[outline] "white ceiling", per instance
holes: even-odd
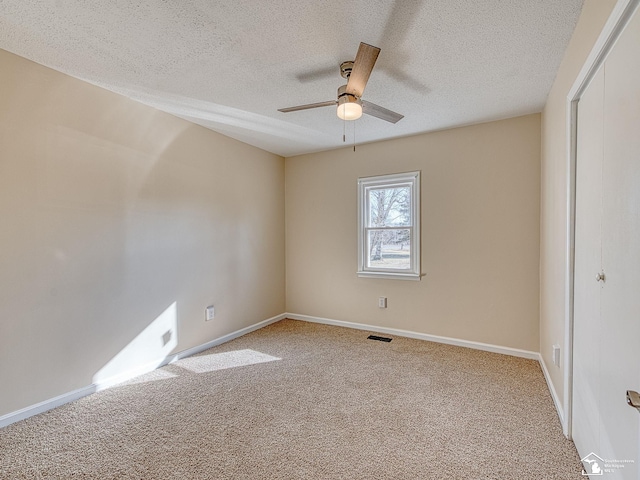
[[[339,63],[354,59],[360,41],[382,48],[363,98],[406,116],[395,125],[367,115],[347,125],[347,142],[352,142],[354,126],[357,143],[362,143],[538,112],[542,109],[582,7],[583,0],[331,0],[320,1],[262,0],[0,0],[0,48],[108,89],[258,147],[285,156],[341,147],[344,126],[332,107],[280,114],[279,108],[336,99],[336,89],[345,82],[339,74]]]

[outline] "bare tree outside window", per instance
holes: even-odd
[[[369,189],[368,194],[369,216],[368,222],[370,227],[368,240],[369,266],[376,267],[400,269],[410,269],[410,230],[406,228],[396,228],[410,226],[411,198],[411,191],[409,186],[400,186],[402,187],[391,188]]]

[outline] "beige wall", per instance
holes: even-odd
[[[0,302],[0,415],[86,386],[167,353],[193,347],[285,311],[284,268],[284,163],[283,159],[4,52],[0,51]],[[205,323],[203,308],[213,302],[216,307],[216,320]]]
[[[563,383],[564,361],[559,368],[553,365],[552,356],[552,344],[564,345],[565,313],[566,298],[565,291],[566,278],[567,208],[567,148],[568,144],[567,131],[567,95],[615,4],[616,0],[586,0],[579,20],[551,90],[542,114],[541,183],[541,212],[540,228],[541,232],[540,257],[540,351],[551,377],[552,382],[562,406],[565,397]]]
[[[0,363],[0,415],[87,386],[171,352],[183,350],[286,311],[541,352],[561,401],[563,369],[551,366],[551,344],[564,344],[566,209],[566,95],[616,0],[586,0],[583,12],[541,117],[534,115],[383,142],[286,159],[275,156],[35,64],[0,50]],[[356,277],[356,178],[412,170],[422,170],[422,271],[426,276],[419,282],[360,278]],[[216,320],[204,323],[202,311],[210,302],[216,304]],[[376,307],[379,295],[390,299],[386,311]]]
[[[539,236],[540,116],[536,114],[517,118],[359,146],[355,154],[351,148],[286,158],[286,214],[287,312],[394,328],[533,351],[539,351]],[[422,272],[427,275],[420,282],[357,277],[357,177],[422,170]],[[378,309],[378,296],[388,296],[388,309]]]

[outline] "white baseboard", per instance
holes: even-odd
[[[74,401],[96,392],[96,388],[93,384],[86,387],[66,393],[10,413],[0,416],[0,428],[41,413]]]
[[[538,361],[541,367],[546,382],[554,403],[560,421],[564,429],[564,413],[563,408],[553,384],[545,363],[540,353],[536,352],[470,341],[415,332],[392,328],[369,325],[338,320],[291,313],[287,313],[285,318],[310,322],[344,327],[406,337],[464,347],[519,357]]]
[[[427,334],[399,329],[356,323],[292,313],[287,313],[286,318],[349,328],[399,336],[458,346],[518,357],[535,360],[539,360],[539,353],[530,351],[471,341]]]
[[[286,315],[281,314],[265,320],[233,332],[203,344],[178,352],[170,354],[167,356],[135,367],[129,370],[107,378],[95,384],[96,391],[100,391],[162,367],[183,358],[191,356],[249,333],[286,318]]]
[[[564,419],[564,410],[559,398],[555,389],[545,362],[541,354],[538,354],[538,359],[545,378],[546,382],[554,403],[560,422],[564,429],[565,422]]]
[[[101,390],[108,388],[146,373],[178,360],[201,352],[249,333],[286,318],[286,314],[281,314],[233,332],[201,345],[177,352],[153,362],[149,362],[126,371],[81,388],[7,414],[0,416],[0,428],[71,402]]]
[[[170,355],[165,364],[172,363],[182,358],[188,357],[196,354],[213,347],[227,342],[267,326],[271,324],[287,318],[286,313],[278,315],[223,336],[201,345]]]
[[[228,334],[201,345],[177,352],[157,361],[151,362],[76,390],[2,416],[0,416],[0,428],[76,400],[101,390],[108,388],[186,357],[191,356],[249,333],[286,318],[303,321],[337,326],[435,342],[535,360],[539,362],[561,422],[564,426],[564,417],[562,408],[545,364],[540,354],[536,352],[453,338],[433,335],[392,328],[369,325],[292,313],[287,313],[278,315]]]
[[[164,357],[156,359],[153,361],[138,365],[133,368],[105,378],[95,382],[91,385],[95,387],[95,392],[101,391],[107,389],[136,377],[150,372],[167,364]]]

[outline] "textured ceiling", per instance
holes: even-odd
[[[345,83],[339,73],[340,62],[354,59],[360,41],[382,48],[366,89],[364,99],[405,115],[396,125],[368,116],[347,124],[347,141],[363,143],[541,111],[581,9],[583,0],[328,0],[322,1],[258,0],[0,0],[0,48],[124,95],[258,147],[284,156],[342,147],[343,124],[332,106],[286,114],[276,111],[280,108],[335,99],[337,87]]]

